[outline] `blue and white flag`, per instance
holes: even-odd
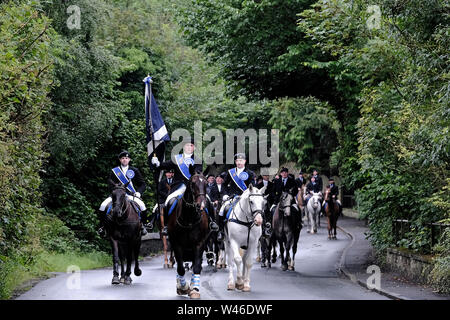
[[[158,157],[159,161],[162,161],[164,157],[165,147],[166,142],[170,140],[167,129],[165,125],[161,115],[157,104],[151,91],[152,78],[149,76],[143,80],[145,83],[145,105],[146,127],[146,137],[148,156],[150,161],[154,154]]]

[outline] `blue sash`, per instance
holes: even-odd
[[[185,160],[182,154],[179,154],[175,156],[176,163],[180,171],[187,180],[189,180],[191,176],[191,175],[189,171],[189,166],[187,165],[194,165],[194,162],[192,158],[186,158]]]
[[[117,168],[113,168],[112,170],[121,183],[124,185],[129,182],[130,182],[127,187],[127,188],[132,194],[136,193],[136,192],[132,184],[131,180],[127,179],[129,178],[125,176],[121,170],[120,167],[115,167]],[[134,176],[134,172],[132,170],[132,176]],[[128,171],[130,171],[129,169]]]
[[[233,168],[228,170],[231,176],[231,177],[237,186],[243,191],[244,191],[248,188],[247,187],[242,179],[238,176],[236,172],[236,168]],[[248,175],[244,170],[241,174],[245,173],[247,177],[247,179],[244,180],[248,180]]]

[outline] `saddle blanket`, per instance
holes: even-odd
[[[225,220],[228,220],[230,214],[234,207],[238,202],[240,198],[240,196],[236,196],[233,198],[231,198],[225,201],[222,206],[219,212],[219,216],[223,216],[225,211],[227,212]]]
[[[136,203],[141,211],[145,211],[146,209],[146,207],[143,201],[140,199],[136,197],[130,196],[132,195],[127,195],[127,197],[133,204],[133,202]],[[105,211],[112,203],[112,198],[110,197],[108,197],[101,205],[99,209],[101,211]]]

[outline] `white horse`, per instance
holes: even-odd
[[[308,217],[309,221],[309,225],[311,229],[308,231],[312,234],[317,233],[317,221],[319,216],[321,212],[321,202],[322,194],[323,193],[320,192],[316,193],[312,193],[312,197],[309,200],[306,207],[306,213]]]
[[[229,274],[227,289],[230,290],[238,289],[246,292],[250,291],[250,271],[255,257],[259,239],[262,233],[262,224],[263,220],[262,215],[266,202],[264,195],[266,186],[259,190],[251,185],[241,196],[238,202],[234,207],[228,221],[225,229],[226,233],[225,249],[228,262]],[[234,265],[236,265],[237,273],[237,277],[235,282],[234,275]],[[241,257],[241,249],[243,253]]]

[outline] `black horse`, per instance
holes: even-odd
[[[134,274],[139,277],[142,273],[140,269],[138,260],[141,243],[141,222],[138,214],[134,206],[126,196],[126,189],[127,185],[116,185],[112,192],[112,212],[107,216],[106,225],[110,239],[113,257],[113,275],[112,284],[118,284],[123,283],[127,285],[131,284],[131,264],[134,257],[135,263]],[[118,269],[119,261],[121,265],[120,281]],[[126,259],[126,269],[124,272],[124,263]]]
[[[224,248],[223,240],[222,242],[217,240],[218,235],[218,231],[211,231],[207,239],[206,244],[206,258],[208,265],[213,267],[213,271],[216,272],[217,270],[217,263],[219,255],[219,250]],[[208,199],[207,200],[206,209],[208,214],[212,216],[214,221],[218,221],[218,212],[219,206],[215,207],[213,203]]]
[[[179,199],[174,210],[168,217],[168,233],[171,246],[174,252],[177,265],[177,294],[181,295],[187,294],[192,298],[200,298],[200,275],[202,268],[202,258],[205,248],[206,241],[209,235],[210,231],[207,213],[205,209],[207,204],[206,191],[206,178],[200,173],[194,173],[193,166],[189,166],[190,170],[191,176],[187,184],[183,197]],[[192,261],[193,267],[191,282],[189,286],[184,278],[185,272],[184,261]]]
[[[275,210],[273,218],[273,231],[271,239],[271,245],[268,246],[269,250],[268,257],[270,257],[270,251],[277,241],[280,247],[281,268],[284,272],[286,269],[295,270],[294,265],[295,256],[297,249],[297,244],[301,228],[301,218],[299,213],[293,208],[293,204],[295,204],[295,200],[290,191],[284,191],[280,197],[280,201]],[[292,247],[292,256],[291,258],[290,251]]]

